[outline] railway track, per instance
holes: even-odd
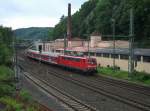
[[[61,74],[55,71],[49,69],[48,73],[52,75],[53,76],[66,80],[69,82],[71,82],[78,85],[89,89],[93,91],[101,94],[116,100],[132,106],[142,110],[143,111],[150,111],[150,105],[146,103],[143,101],[140,102],[140,101],[129,99],[131,98],[126,98],[117,94],[115,94],[111,92],[105,90],[101,88],[100,89],[98,85],[94,86],[91,84],[95,84],[95,83],[87,81],[88,82],[83,81],[68,77],[69,76],[65,77],[64,74]],[[120,87],[128,87],[128,85],[124,84],[124,85]],[[99,81],[98,79],[96,82]],[[137,88],[136,88],[137,90],[139,89]],[[105,79],[104,81],[106,82]],[[130,89],[129,87],[128,89]],[[144,95],[144,92],[143,93]]]
[[[63,92],[54,86],[48,84],[47,81],[46,81],[39,79],[36,78],[30,75],[30,74],[26,72],[25,71],[24,76],[30,80],[39,87],[41,88],[46,92],[53,96],[59,100],[64,103],[74,111],[98,111],[98,110],[84,103],[72,96],[64,92]]]
[[[73,83],[83,87],[85,87],[93,91],[101,94],[116,100],[124,103],[135,107],[140,109],[144,111],[150,111],[150,104],[143,103],[144,101],[142,102],[130,99],[131,98],[126,98],[117,94],[115,94],[111,92],[107,91],[103,89],[98,86],[93,86],[92,84],[94,83],[88,82],[90,81],[86,82],[80,81],[76,79],[72,78],[67,78],[58,73],[51,70],[49,73],[50,74],[51,74],[59,78],[66,80],[70,82],[74,82]]]
[[[93,83],[93,84],[102,85],[99,83],[102,83],[106,86],[114,86],[119,88],[122,89],[130,90],[131,91],[139,94],[144,95],[150,98],[150,87],[146,86],[139,85],[134,83],[130,83],[126,81],[115,79],[103,76],[95,75],[96,76],[92,76],[86,77],[87,76],[82,76],[82,80],[84,79],[89,81]],[[78,77],[78,75],[73,76],[76,77]],[[81,80],[80,77],[79,79]]]
[[[130,83],[127,81],[115,79],[107,77],[100,75],[94,75],[96,76],[89,77],[89,79],[87,77],[85,78],[89,80],[89,81],[94,80],[93,83],[95,82],[95,84],[99,84],[97,83],[102,82],[106,84],[107,85],[114,85],[118,87],[123,88],[134,91],[135,92],[140,93],[144,95],[150,96],[150,87],[144,85],[140,85],[135,83]],[[66,70],[65,74],[67,72],[68,74],[72,74],[72,72],[68,72]],[[23,57],[24,58],[25,58],[24,54]]]
[[[93,78],[98,82],[105,82],[107,84],[111,85],[115,85],[121,88],[123,88],[131,90],[135,92],[140,93],[144,95],[150,96],[150,87],[144,85],[140,85],[135,83],[130,83],[126,81],[122,80],[115,79],[107,77],[101,76],[97,76]]]

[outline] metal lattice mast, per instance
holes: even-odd
[[[130,12],[130,26],[129,35],[130,39],[129,48],[129,76],[131,76],[134,70],[134,21],[133,10],[131,7]]]
[[[116,22],[115,24],[115,19],[112,19],[112,23],[113,21],[112,26],[112,30],[113,36],[112,34],[113,38],[113,55],[114,53],[113,60],[113,66],[115,72],[115,52],[116,54],[115,50],[116,46],[115,45],[115,26]]]

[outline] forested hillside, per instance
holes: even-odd
[[[47,39],[52,37],[52,32],[53,28],[49,27],[32,27],[28,28],[23,28],[14,30],[14,34],[17,38],[24,39],[34,39],[32,40],[41,39]]]
[[[130,8],[133,8],[134,10],[134,20],[135,28],[134,26],[136,40],[145,40],[150,39],[150,7],[149,9],[150,4],[150,0],[89,0],[82,5],[79,11],[72,15],[72,31],[73,37],[80,36],[78,37],[86,38],[85,34],[86,35],[87,33],[91,33],[90,34],[94,32],[109,35],[107,34],[112,34],[112,18],[114,18],[116,22],[116,34],[123,35],[128,35],[129,33],[129,12]],[[67,17],[62,16],[60,21],[55,27],[53,33],[54,38],[62,37],[66,32],[67,21]]]

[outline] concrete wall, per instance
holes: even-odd
[[[144,62],[138,62],[137,65],[136,70],[139,71],[143,71],[149,73],[150,73],[150,63],[146,62],[148,63]]]
[[[98,43],[102,41],[101,36],[92,36],[90,37],[91,41],[90,39],[90,45],[92,48],[97,47],[98,47]]]
[[[62,41],[57,41],[56,43],[55,41],[53,45],[55,46],[53,46],[55,49],[60,48],[64,48],[64,42]]]
[[[80,47],[84,45],[83,42],[84,41],[71,41],[71,47]]]
[[[101,41],[97,43],[97,47],[104,48],[113,48],[113,41]],[[116,40],[115,43],[115,47],[118,48],[129,48],[129,42],[127,41]]]
[[[135,70],[140,72],[143,71],[149,73],[150,73],[150,63],[148,62],[144,62],[141,61],[137,62],[137,67],[135,67]],[[101,64],[101,66],[106,67],[108,66],[106,65],[113,66],[113,58],[100,57],[96,57],[98,65],[99,64]],[[128,71],[128,60],[115,59],[116,66],[119,66],[121,70]]]

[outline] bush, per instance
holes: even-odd
[[[146,83],[146,82],[150,81],[150,75],[144,72],[134,72],[134,76],[135,75],[132,79],[136,81],[142,82]]]
[[[16,87],[5,84],[1,83],[0,86],[0,97],[5,96],[10,96],[14,93],[15,89],[15,88]]]
[[[24,106],[20,103],[19,103],[14,99],[10,97],[2,97],[1,99],[0,97],[0,102],[1,102],[7,105],[7,106],[6,110],[9,111],[21,111],[23,107]]]
[[[1,67],[0,65],[0,81],[6,81],[10,80],[14,77],[14,73],[11,69],[7,67],[2,65]]]
[[[13,71],[9,68],[5,66],[0,66],[0,96],[5,96],[12,95],[14,93],[15,89],[15,88],[12,81],[9,80],[13,80],[11,79],[15,76],[14,75]]]
[[[28,91],[23,89],[23,90],[20,91],[20,95],[22,100],[25,102],[27,102],[31,101],[31,96],[28,92]]]
[[[1,43],[0,44],[0,64],[5,64],[6,65],[10,63],[11,61],[12,52],[5,44]]]
[[[33,107],[28,107],[26,111],[37,111],[37,108]]]

